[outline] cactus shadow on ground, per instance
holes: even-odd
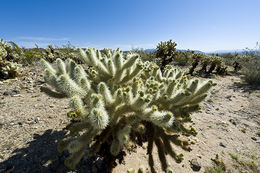
[[[13,151],[14,155],[9,158],[0,164],[0,172],[10,172],[14,173],[23,172],[64,172],[69,170],[62,164],[65,159],[67,153],[58,154],[57,147],[57,141],[65,137],[65,133],[61,131],[46,130],[42,135],[34,134],[33,141],[28,142],[28,147],[20,148]]]
[[[260,85],[253,85],[245,83],[234,83],[233,85],[229,86],[229,89],[232,89],[236,91],[241,90],[244,92],[251,93],[255,91],[260,91]]]

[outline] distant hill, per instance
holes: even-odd
[[[155,49],[145,49],[144,52],[149,53],[153,53],[157,50]],[[179,49],[176,50],[179,51],[184,52],[189,51],[193,51],[191,50]],[[201,51],[197,50],[193,50],[195,53],[204,53]]]
[[[229,54],[227,53],[234,54],[239,54],[240,55],[245,53],[246,52],[251,52],[243,49],[236,49],[234,50],[219,50],[205,53],[208,54]],[[260,50],[254,50],[253,52],[259,55],[260,55]]]

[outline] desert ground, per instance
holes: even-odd
[[[66,133],[62,130],[69,121],[66,114],[70,109],[68,100],[51,98],[40,91],[40,86],[46,85],[43,78],[43,70],[36,64],[25,68],[22,75],[15,79],[0,81],[0,172],[6,173],[39,172],[94,172],[106,172],[103,164],[99,157],[88,158],[87,153],[81,161],[76,170],[72,171],[65,167],[63,163],[68,154],[66,152],[59,154],[56,149],[58,140],[62,139]],[[196,143],[192,145],[192,152],[186,152],[177,147],[175,147],[178,152],[184,154],[184,160],[179,164],[169,157],[170,165],[175,173],[205,172],[210,167],[214,167],[214,160],[217,154],[226,166],[226,172],[260,173],[260,87],[253,87],[242,82],[238,74],[223,76],[213,76],[211,77],[217,84],[211,92],[210,96],[202,104],[202,109],[192,115],[194,121],[193,125],[199,133],[193,139]],[[123,173],[132,168],[137,172],[138,168],[142,165],[149,171],[145,147],[143,148],[137,148],[137,152],[132,152],[126,156],[123,164],[117,166],[113,171],[115,173]],[[162,172],[159,160],[157,154],[156,148],[154,146],[155,168],[158,173]],[[194,165],[199,168],[194,170]],[[208,80],[203,77],[202,80]]]

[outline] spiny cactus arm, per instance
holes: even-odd
[[[72,141],[68,143],[65,149],[69,149],[67,150],[72,154],[65,160],[64,164],[68,167],[72,169],[75,169],[75,167],[81,159],[84,154],[85,150],[85,146],[90,142],[97,133],[97,131],[95,130],[91,130],[91,129],[87,132],[86,132],[77,139]]]
[[[112,155],[117,156],[121,149],[120,143],[118,139],[116,138],[114,138],[110,147],[110,151]]]
[[[119,84],[123,85],[122,84],[126,83],[131,80],[140,73],[142,69],[142,65],[141,63],[137,63],[134,67],[130,68],[129,72],[127,71],[128,72],[127,74],[119,83]]]
[[[44,69],[45,69],[49,71],[51,72],[49,73],[55,74],[56,72],[56,70],[49,64],[51,63],[49,63],[43,59],[42,58],[40,62]]]
[[[168,111],[169,112],[165,111],[154,111],[151,115],[147,117],[147,120],[161,127],[170,127],[172,124],[174,120],[174,117],[172,113]]]
[[[0,60],[2,60],[7,56],[7,52],[4,47],[4,45],[1,41],[0,43]]]
[[[130,125],[127,125],[121,129],[119,129],[116,135],[117,135],[117,138],[119,142],[119,146],[120,144],[121,146],[128,143],[128,142],[130,138],[131,127],[132,128]]]
[[[91,147],[91,149],[90,154],[93,155],[95,153],[99,152],[100,150],[101,145],[109,138],[111,134],[114,129],[115,128],[113,128],[110,126],[108,127],[104,130],[97,136],[96,135],[94,143]]]
[[[82,121],[80,122],[70,123],[65,129],[69,130],[71,132],[69,133],[75,136],[79,134],[78,133],[84,130],[88,131],[91,127],[91,124],[88,122]]]
[[[87,65],[93,66],[99,75],[101,80],[102,81],[107,82],[105,81],[111,80],[115,83],[121,83],[119,84],[125,83],[132,79],[134,77],[140,72],[142,68],[137,64],[137,60],[139,56],[135,54],[128,54],[126,59],[123,58],[123,54],[119,50],[112,52],[111,52],[105,56],[102,56],[99,50],[89,48],[85,51],[84,52],[81,48],[80,50],[81,58]]]
[[[75,169],[77,164],[79,163],[85,152],[85,148],[81,148],[80,150],[72,154],[64,161],[64,165],[71,169]]]
[[[82,97],[86,96],[89,92],[94,92],[91,90],[91,86],[83,69],[79,66],[75,66],[75,64],[70,61],[66,61],[65,64],[62,60],[58,59],[56,61],[57,66],[57,70],[54,69],[49,63],[44,60],[42,60],[42,65],[43,65],[45,69],[45,73],[44,78],[46,82],[60,92],[67,95],[69,97],[71,97],[75,95],[79,95]]]
[[[102,94],[104,100],[106,105],[109,107],[110,106],[115,102],[115,98],[114,100],[112,93],[111,95],[111,92],[108,87],[104,82],[100,82],[97,87],[98,88],[98,92],[101,94]]]

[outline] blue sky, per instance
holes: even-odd
[[[82,47],[111,48],[115,48],[119,47],[124,50],[135,48],[155,48],[158,42],[171,39],[177,43],[177,48],[182,49],[193,49],[205,51],[243,49],[246,47],[253,48],[256,42],[260,40],[260,0],[91,0],[1,0],[1,10],[0,38],[17,42],[20,46],[33,47],[36,42],[40,47],[44,47],[49,44],[62,45],[70,41],[73,45]]]

